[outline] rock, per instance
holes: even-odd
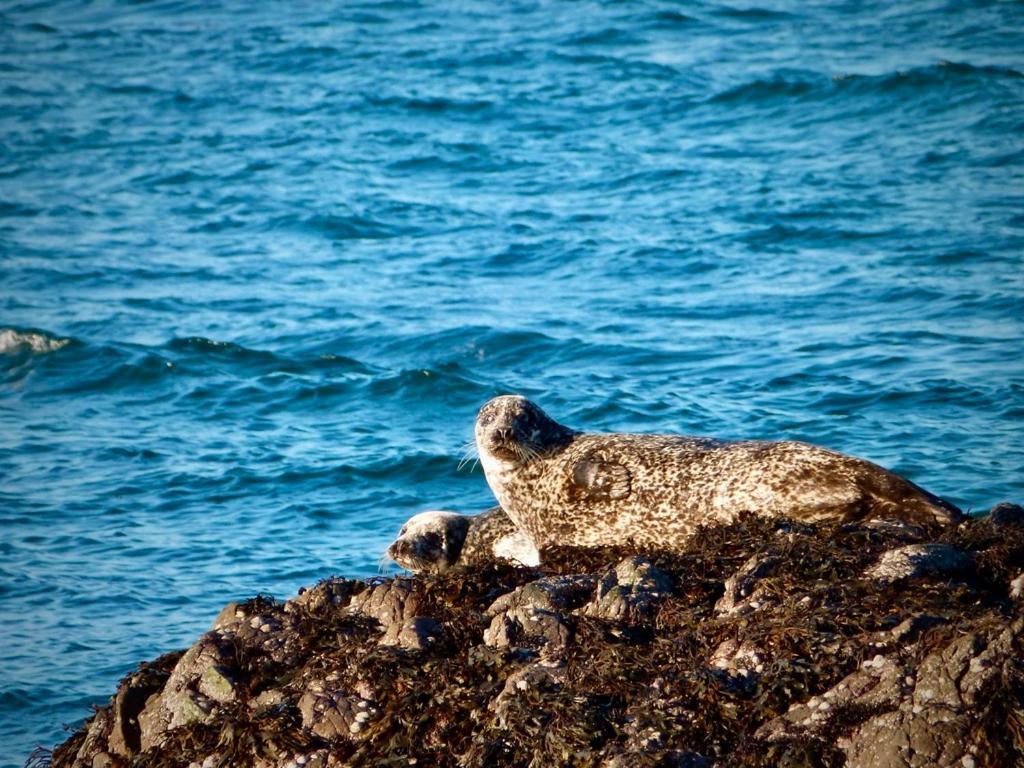
[[[752,556],[732,575],[724,582],[724,594],[715,605],[715,613],[729,615],[745,615],[761,609],[768,601],[759,599],[753,594],[759,581],[773,574],[782,561],[778,555],[767,553]]]
[[[336,756],[330,754],[327,749],[318,749],[307,753],[299,754],[293,756],[285,762],[278,760],[272,760],[257,758],[252,768],[331,768],[344,765]]]
[[[864,661],[861,667],[823,695],[792,706],[788,712],[761,727],[756,736],[772,741],[828,734],[837,720],[851,711],[883,711],[869,718],[837,743],[846,752],[848,768],[923,768],[927,766],[961,766],[964,759],[971,760],[978,747],[977,717],[983,706],[978,695],[994,677],[1006,673],[1006,664],[1018,665],[1013,645],[1020,639],[1024,621],[1019,619],[1011,627],[988,634],[973,633],[954,638],[949,644],[927,655],[917,669],[895,659],[879,655]],[[913,649],[904,646],[902,656]]]
[[[554,576],[535,580],[497,598],[485,611],[485,615],[492,617],[489,627],[484,631],[483,640],[487,646],[497,648],[526,645],[557,649],[565,647],[571,641],[572,631],[564,614],[586,602],[594,588],[595,579],[588,575],[573,576]]]
[[[870,645],[877,651],[890,651],[902,649],[912,642],[918,640],[922,634],[937,626],[948,624],[948,619],[941,616],[929,614],[919,614],[905,619],[890,629],[881,630],[875,634]]]
[[[420,596],[412,579],[403,578],[372,584],[369,588],[357,594],[349,603],[349,612],[362,614],[375,619],[385,627],[415,616],[420,606]]]
[[[212,664],[203,670],[198,683],[198,690],[210,699],[223,703],[234,700],[235,696],[234,684],[229,669],[221,665]]]
[[[584,604],[590,597],[597,581],[590,575],[559,576],[541,577],[497,598],[487,609],[487,615],[492,616],[517,608],[531,608],[551,612],[568,612]]]
[[[360,614],[375,619],[384,631],[378,640],[380,645],[416,651],[426,650],[436,644],[444,635],[442,625],[433,618],[416,614],[424,602],[412,579],[397,579],[375,584],[353,596],[348,605],[348,611],[353,614]]]
[[[962,574],[971,568],[973,562],[970,555],[944,543],[930,543],[926,544],[914,544],[887,551],[882,556],[880,560],[866,572],[866,577],[885,582],[893,582],[912,577],[945,577]]]
[[[1024,526],[1024,507],[1019,505],[1007,502],[1001,502],[991,509],[987,518],[991,524],[998,527],[1013,526]]]
[[[227,604],[214,622],[210,634],[248,654],[269,655],[275,662],[282,663],[295,656],[297,647],[301,643],[296,631],[298,618],[294,611],[289,613],[287,604],[282,605],[270,598],[261,596],[243,605],[232,603]],[[210,672],[205,685],[223,688],[224,683],[215,679],[216,675]],[[215,689],[210,698],[221,701]],[[225,670],[220,670],[221,674],[230,677]]]
[[[403,621],[390,624],[380,641],[381,645],[400,647],[407,650],[420,651],[428,649],[443,637],[443,630],[439,622],[429,617],[418,616]]]
[[[596,596],[581,610],[584,615],[631,624],[651,619],[660,601],[670,594],[672,589],[671,578],[653,566],[649,559],[639,556],[623,559],[598,581]]]
[[[904,644],[917,639],[921,633],[931,628],[949,622],[945,617],[926,614],[919,614],[904,620],[888,632],[894,641]]]
[[[961,718],[948,719],[916,715],[897,710],[874,717],[858,729],[847,751],[847,768],[942,768],[963,765],[962,760],[966,755],[963,746],[969,735],[968,724]]]
[[[314,615],[320,615],[335,609],[342,608],[348,605],[354,595],[363,591],[366,587],[365,583],[359,581],[341,578],[331,578],[323,581],[312,588],[299,590],[298,596],[286,603],[284,610],[289,613],[293,613],[299,610],[304,610]]]
[[[720,670],[733,677],[748,677],[762,672],[768,656],[766,651],[748,643],[739,644],[735,639],[727,639],[718,646],[709,659],[709,664],[712,668]]]
[[[299,700],[298,707],[301,714],[303,727],[310,729],[314,734],[328,741],[343,739],[349,740],[361,738],[378,713],[378,709],[373,702],[342,691],[325,689],[324,684],[315,684]]]
[[[224,606],[211,626],[211,630],[221,630],[235,626],[245,619],[245,611],[235,602],[229,602]]]
[[[106,752],[112,717],[110,708],[98,710],[92,719],[86,723],[84,737],[80,746],[71,756],[72,760],[68,763],[76,766],[93,764],[95,759],[103,760],[110,759]]]
[[[1024,570],[1020,574],[1010,581],[1009,588],[1009,594],[1012,599],[1019,601],[1024,597]]]
[[[229,670],[233,662],[233,648],[215,631],[206,635],[180,658],[160,693],[150,695],[138,717],[140,729],[140,748],[144,751],[158,745],[169,730],[199,722],[207,722],[213,717],[217,704],[231,701],[236,697]]]
[[[891,518],[877,518],[868,520],[863,524],[865,529],[883,534],[890,539],[907,543],[919,542],[927,538],[927,531],[922,527],[903,520]]]
[[[287,701],[287,697],[283,691],[275,688],[271,688],[262,692],[258,695],[250,700],[249,705],[250,710],[256,712],[281,705]]]
[[[672,586],[672,581],[670,576],[657,568],[651,563],[650,559],[644,556],[634,556],[621,561],[615,566],[614,573],[615,579],[618,585],[630,587],[638,591],[661,593],[671,592]]]
[[[867,522],[801,526],[749,516],[729,526],[701,529],[684,552],[638,554],[627,547],[552,554],[543,572],[500,564],[392,579],[328,580],[282,604],[265,597],[227,606],[188,652],[165,656],[125,677],[109,703],[52,754],[52,768],[193,766],[197,768],[319,768],[392,764],[423,766],[531,765],[682,766],[834,767],[1009,766],[1024,761],[1024,635],[1024,526],[969,518],[932,539],[907,541],[917,533]]]
[[[495,713],[501,727],[509,727],[511,724],[509,716],[514,701],[531,692],[559,690],[562,686],[565,678],[565,666],[562,662],[543,659],[530,664],[508,676],[501,691],[488,705],[488,709]]]
[[[555,649],[564,648],[572,639],[572,630],[561,616],[556,613],[528,605],[519,607],[513,607],[494,616],[488,628],[484,631],[483,640],[487,646],[498,648],[526,645],[537,646],[549,646]]]
[[[151,666],[130,675],[120,684],[112,709],[113,721],[108,746],[110,752],[129,759],[141,750],[141,730],[139,719],[148,699],[162,690],[168,679],[168,674]]]
[[[813,696],[805,701],[794,703],[786,713],[771,720],[757,731],[756,737],[770,741],[778,741],[817,735],[831,728],[835,716],[854,705],[873,708],[884,708],[896,706],[907,689],[908,672],[902,664],[894,659],[877,655],[864,661],[859,669],[847,676],[836,685],[819,696]]]

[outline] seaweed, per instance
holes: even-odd
[[[908,703],[917,671],[969,652],[980,682],[961,683],[962,742],[978,766],[1019,764],[1024,758],[1024,680],[1021,605],[1008,584],[1024,570],[1024,526],[972,519],[934,539],[906,528],[862,523],[803,525],[749,515],[728,526],[700,530],[683,551],[642,553],[670,587],[643,595],[645,609],[603,614],[595,590],[623,559],[637,554],[630,546],[599,550],[546,550],[541,569],[496,564],[433,575],[361,581],[328,580],[284,603],[262,596],[242,604],[205,638],[210,656],[170,654],[152,663],[163,676],[192,659],[185,692],[195,697],[194,720],[169,727],[148,748],[127,756],[109,753],[109,735],[117,725],[113,702],[52,753],[52,767],[91,765],[94,754],[107,754],[110,766],[273,766],[304,755],[305,765],[572,766],[841,766],[858,747],[857,734],[905,711],[900,727],[915,728]],[[882,553],[920,541],[941,541],[971,555],[970,572],[933,572],[885,582],[867,575]],[[503,614],[494,600],[534,581],[564,576],[576,591],[565,606],[529,605]],[[887,693],[844,697],[844,681],[896,680]],[[533,622],[514,634],[484,636],[492,622]],[[544,621],[557,622],[565,632],[544,632]],[[639,599],[627,584],[622,600]]]

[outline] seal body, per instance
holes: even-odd
[[[539,555],[528,536],[516,527],[505,511],[499,506],[469,518],[470,522],[463,548],[458,561],[459,565],[472,566],[497,559],[531,567],[539,565]]]
[[[908,481],[868,461],[801,442],[737,441],[666,435],[580,433],[558,424],[537,406],[520,396],[503,396],[486,403],[477,417],[475,440],[489,486],[516,526],[528,535],[538,550],[548,546],[603,546],[623,544],[670,549],[682,544],[701,525],[729,523],[743,512],[808,521],[893,517],[920,524],[947,524],[962,518],[960,510]]]
[[[446,511],[430,511],[417,514],[404,524],[397,538],[387,549],[386,556],[410,571],[441,573],[455,566],[477,566],[498,559],[529,566],[539,565],[539,556],[528,537],[520,531],[499,506],[474,516],[468,516]]]

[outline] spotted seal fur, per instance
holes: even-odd
[[[801,442],[731,441],[700,437],[636,434],[590,434],[578,432],[554,421],[539,407],[522,396],[501,396],[482,406],[475,425],[476,444],[489,486],[514,523],[540,551],[549,546],[603,546],[625,544],[671,549],[681,544],[699,525],[728,523],[745,511],[772,517],[787,517],[805,521],[889,517],[924,525],[950,524],[963,518],[960,509],[871,462]]]
[[[527,537],[520,532],[499,506],[474,516],[467,516],[445,511],[428,511],[413,516],[402,527],[396,540],[387,548],[386,556],[408,570],[441,573],[454,566],[474,566],[497,559],[534,567],[539,563],[539,556]]]

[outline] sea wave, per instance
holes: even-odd
[[[0,685],[0,768],[19,767],[34,743],[52,743],[139,659],[191,642],[225,602],[262,590],[283,597],[327,574],[366,575],[401,521],[427,506],[479,511],[494,502],[480,471],[455,471],[480,405],[493,395],[520,391],[577,429],[804,439],[908,469],[911,479],[977,509],[1024,494],[1020,437],[1024,408],[1020,342],[1024,89],[1024,4],[971,1],[951,4],[807,4],[727,1],[618,3],[432,4],[411,0],[272,6],[174,1],[120,3],[117,15],[91,3],[56,1],[5,7],[0,62],[0,181],[0,520],[0,615],[4,616],[7,685]],[[29,698],[7,696],[41,680],[53,687]],[[72,653],[38,640],[74,637]]]
[[[1015,81],[1024,76],[1021,72],[1013,68],[975,65],[965,62],[940,61],[934,63],[877,74],[862,74],[854,71],[831,75],[823,72],[810,70],[781,70],[742,82],[710,95],[707,100],[710,104],[752,104],[780,101],[825,100],[833,98],[852,97],[871,99],[894,93],[923,96],[938,91],[945,92],[950,89],[968,92],[973,88],[1005,80]]]
[[[47,354],[62,349],[72,342],[71,338],[62,338],[44,331],[33,331],[6,327],[8,328],[0,328],[0,354],[10,355],[28,352],[34,354]]]

